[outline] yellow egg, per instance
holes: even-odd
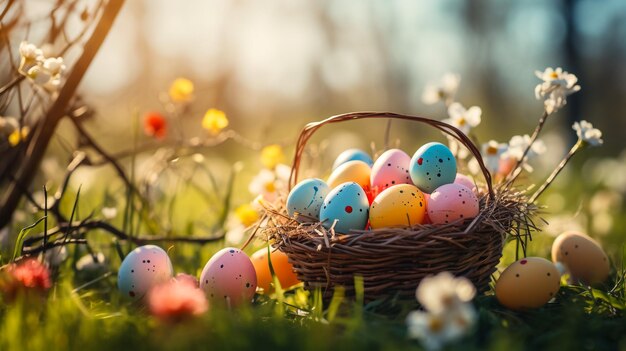
[[[496,283],[495,290],[498,301],[505,307],[515,310],[529,309],[541,307],[554,297],[560,288],[560,275],[554,264],[544,258],[536,257],[527,257],[513,263],[503,271]]]
[[[399,184],[390,187],[381,192],[374,200],[371,206],[369,216],[371,227],[375,229],[387,227],[405,227],[423,223],[426,211],[426,204],[424,195],[416,186],[408,184]]]
[[[599,244],[585,234],[571,231],[563,233],[557,237],[552,246],[552,261],[561,263],[565,266],[573,281],[580,281],[586,284],[591,284],[602,283],[608,278],[610,271],[610,264],[607,256]]]
[[[357,160],[352,160],[344,163],[337,167],[331,174],[327,182],[330,188],[333,189],[339,185],[346,182],[355,182],[366,190],[370,188],[370,180],[371,168],[367,163]]]

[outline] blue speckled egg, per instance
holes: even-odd
[[[173,277],[173,268],[170,260],[166,252],[158,246],[152,245],[146,245],[137,248],[130,252],[124,259],[118,271],[118,287],[122,294],[136,300],[141,299],[147,292],[151,288],[157,284],[167,281]]]
[[[297,184],[290,192],[287,199],[287,209],[290,216],[294,216],[294,214],[298,213],[311,218],[318,220],[321,207],[330,189],[328,185],[323,180],[315,178],[306,179]],[[303,217],[299,217],[299,220],[306,219]]]
[[[342,164],[346,162],[356,160],[363,161],[371,167],[374,163],[370,155],[364,151],[356,148],[352,148],[344,151],[337,157],[334,163],[332,168],[333,170]]]
[[[457,170],[456,161],[449,148],[442,144],[436,142],[432,142],[424,145],[417,150],[411,159],[410,170],[410,175],[413,182],[418,188],[424,192],[429,194],[441,185],[453,183],[455,179]]]
[[[347,182],[341,184],[332,190],[327,196],[320,211],[320,218],[326,228],[330,228],[336,220],[335,231],[341,233],[347,233],[351,230],[362,230],[366,227],[369,215],[369,203],[365,192],[361,186],[354,182]]]

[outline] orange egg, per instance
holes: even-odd
[[[272,249],[271,260],[272,266],[282,288],[287,288],[300,283],[293,269],[293,266],[288,261],[287,255],[281,251]],[[272,277],[269,266],[268,253],[267,247],[266,247],[259,250],[252,255],[251,259],[257,274],[257,283],[258,287],[262,288],[265,292],[269,292],[273,290],[271,287]]]

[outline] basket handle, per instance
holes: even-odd
[[[306,125],[300,134],[297,143],[290,176],[289,181],[289,191],[296,185],[301,161],[306,144],[315,132],[324,125],[329,124],[361,119],[378,118],[386,118],[406,120],[427,124],[455,138],[469,150],[477,160],[487,185],[488,189],[489,199],[492,200],[496,197],[493,188],[491,174],[485,165],[480,151],[467,135],[457,128],[449,124],[444,122],[423,117],[406,115],[388,112],[352,112],[333,116],[318,122],[313,122]]]

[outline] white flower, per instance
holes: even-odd
[[[566,97],[580,90],[580,86],[576,84],[578,79],[575,75],[562,70],[560,67],[553,69],[549,67],[544,72],[536,71],[535,73],[538,78],[543,80],[543,83],[537,85],[535,89],[535,95],[538,100],[544,99],[544,106],[548,114],[552,114],[567,104]]]
[[[452,310],[445,313],[437,313],[418,311],[413,311],[407,316],[408,336],[411,338],[419,339],[427,350],[439,350],[447,343],[463,336],[469,331],[474,324],[476,319],[476,313],[472,305],[468,303],[465,303]]]
[[[439,83],[429,83],[426,87],[422,96],[422,101],[426,104],[433,104],[442,101],[446,102],[451,101],[454,97],[458,88],[461,79],[459,75],[450,73],[444,75]]]
[[[35,45],[24,41],[20,43],[19,52],[21,57],[20,64],[18,70],[21,74],[26,75],[29,69],[37,65],[43,61],[43,55],[42,50]]]
[[[52,76],[56,76],[61,74],[66,68],[64,61],[62,57],[58,57],[54,58],[50,58],[46,58],[43,62],[42,67],[46,72]]]
[[[288,180],[290,172],[290,167],[279,163],[273,171],[268,169],[262,169],[252,180],[249,185],[249,191],[255,195],[262,195],[263,199],[272,202],[276,197],[278,191],[284,189]]]
[[[481,116],[482,112],[481,108],[477,106],[473,106],[467,109],[459,103],[452,103],[448,109],[448,113],[450,118],[443,120],[445,122],[459,129],[466,134],[468,134],[471,128],[478,126],[481,122]]]
[[[57,246],[46,250],[44,256],[43,254],[44,259],[49,265],[54,266],[59,266],[62,262],[66,260],[69,255],[66,246]]]
[[[530,139],[531,139],[529,135],[525,135],[521,136],[517,135],[510,138],[508,149],[503,153],[501,157],[505,159],[508,158],[512,158],[518,161],[520,161],[525,151],[530,143]],[[541,140],[537,139],[532,145],[525,157],[523,165],[527,171],[532,172],[533,168],[527,162],[539,155],[543,154],[547,149],[545,145]]]
[[[467,278],[461,277],[454,277],[450,272],[443,272],[433,276],[426,277],[422,280],[416,291],[416,297],[419,303],[430,312],[435,313],[441,313],[458,305],[472,300],[476,293],[475,287]]]
[[[499,143],[493,139],[482,145],[482,154],[484,162],[486,166],[491,173],[496,173],[500,166],[500,161],[503,155],[508,149],[508,144],[504,143]]]
[[[579,141],[588,144],[592,146],[598,146],[603,144],[602,133],[598,128],[594,128],[592,124],[584,120],[579,122],[575,122],[572,127],[576,131]]]
[[[117,215],[117,208],[113,207],[103,207],[101,210],[101,212],[104,218],[108,220],[110,220],[116,217]]]
[[[106,256],[101,252],[93,254],[88,254],[80,258],[76,263],[76,269],[79,271],[97,271],[101,270],[106,269]]]

